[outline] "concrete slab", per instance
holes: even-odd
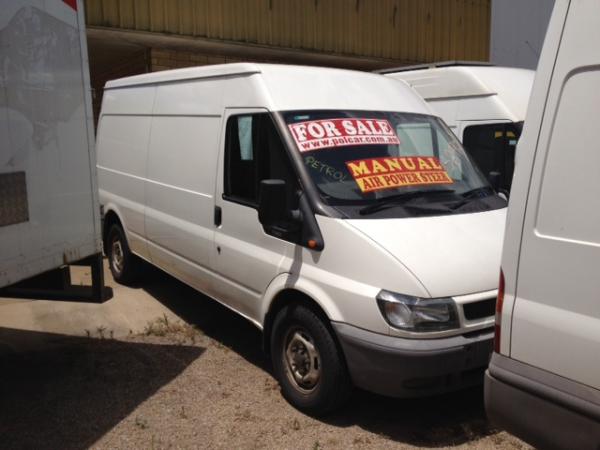
[[[129,287],[118,284],[113,280],[105,260],[105,279],[107,284],[113,288],[113,298],[101,304],[68,301],[0,298],[0,328],[5,328],[73,336],[113,337],[117,338],[132,334],[142,333],[149,322],[165,316],[170,320],[179,320],[180,318],[166,306],[143,289]],[[72,284],[91,284],[89,267],[71,267]],[[0,334],[0,345],[3,338]]]

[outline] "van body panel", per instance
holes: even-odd
[[[511,357],[600,389],[600,360],[588,356],[596,352],[600,344],[600,280],[596,271],[600,264],[600,215],[595,205],[600,184],[597,168],[600,163],[598,152],[589,151],[597,145],[596,118],[600,112],[600,56],[598,52],[582,51],[592,42],[600,42],[600,21],[596,2],[571,2],[553,73],[534,163],[523,230],[516,291],[517,296],[512,318]],[[577,173],[577,181],[566,181],[570,169]],[[548,275],[565,273],[565,263],[568,271],[563,277]]]
[[[485,387],[484,392],[487,416],[497,426],[507,429],[538,448],[551,449],[595,449],[600,441],[600,392],[591,388],[583,387],[578,383],[557,376],[553,374],[498,354],[494,354],[485,378]],[[518,412],[513,405],[519,405]]]
[[[527,124],[523,129],[517,148],[531,150],[518,152],[513,179],[506,222],[501,265],[504,274],[505,284],[504,306],[501,315],[500,353],[504,355],[510,355],[512,319],[516,289],[518,264],[521,247],[521,238],[525,213],[532,174],[533,162],[536,156],[538,141],[544,115],[556,58],[569,5],[569,0],[555,1],[554,11],[550,21],[547,33],[542,50],[531,95],[530,103],[525,120]]]
[[[600,57],[595,45],[600,39],[600,5],[594,0],[557,0],[545,41],[522,137],[518,145],[519,158],[509,205],[502,261],[505,284],[505,293],[502,311],[499,315],[500,352],[493,355],[485,380],[486,411],[493,423],[542,448],[598,448],[600,442],[600,361],[597,356],[600,343],[600,285],[597,269],[600,265],[600,216],[596,207],[598,190],[597,118],[600,113]]]
[[[272,280],[278,275],[289,271],[294,244],[265,234],[258,220],[257,211],[251,207],[227,201],[217,200],[217,205],[222,207],[223,224],[215,231],[214,267],[221,280],[215,286],[215,291],[218,297],[255,320],[259,320],[262,305],[260,301]]]
[[[152,118],[148,115],[144,116],[103,114],[99,122],[97,145],[99,150],[97,164],[100,204],[107,206],[111,204],[118,205],[118,214],[128,238],[130,247],[134,252],[149,260],[149,255],[145,239],[145,189],[147,170],[147,146],[149,141]],[[110,186],[109,191],[104,187]],[[123,158],[124,153],[128,158]]]
[[[326,109],[347,110],[358,109],[365,110],[418,112],[426,114],[432,113],[416,92],[405,85],[402,90],[404,95],[398,96],[397,87],[379,75],[371,74],[361,74],[361,82],[358,81],[355,73],[338,69],[306,68],[301,71],[290,71],[283,73],[280,66],[266,65],[262,72],[265,85],[269,87],[269,93],[272,100],[271,109],[276,111]],[[324,74],[324,69],[328,77],[318,83],[312,82]],[[369,82],[369,89],[364,88],[365,82]],[[298,86],[307,86],[307,89],[298,89]],[[341,89],[344,95],[338,95]],[[372,94],[377,91],[377,95]]]
[[[154,244],[150,249],[151,261],[171,271],[189,270],[193,267],[200,266],[197,276],[203,279],[202,285],[208,284],[209,280],[206,276],[206,271],[209,267],[209,260],[213,245],[214,231],[213,221],[215,172],[218,147],[218,137],[221,121],[219,117],[182,116],[178,117],[162,115],[153,116],[151,139],[148,155],[148,175],[146,183],[147,204],[145,218],[147,239]],[[192,265],[186,269],[182,269],[180,258],[174,258],[173,253]]]
[[[524,120],[535,72],[530,70],[504,67],[493,67],[453,66],[428,69],[386,73],[389,77],[405,81],[419,93],[446,122],[451,123],[452,116],[447,117],[441,110],[445,105],[456,105],[455,120],[490,120],[499,119],[519,122]]]
[[[148,147],[152,122],[152,112],[156,91],[155,86],[147,86],[134,90],[120,90],[116,92],[107,89],[103,95],[102,110],[98,125],[97,142],[98,153],[97,167],[100,203],[105,207],[104,212],[112,211],[116,212],[124,228],[131,250],[145,259],[150,259],[146,240],[145,219],[146,184]],[[121,155],[127,155],[126,159]]]
[[[105,89],[102,100],[102,116],[107,115],[151,115],[153,111],[153,107],[156,93],[156,86],[142,86],[135,89],[122,89],[116,90],[108,89],[109,81]]]
[[[364,233],[388,251],[419,279],[431,297],[455,296],[493,290],[497,283],[504,221],[506,210],[502,209],[480,213],[432,217],[382,220],[349,220],[349,224]],[[443,264],[444,260],[450,263]]]
[[[166,71],[161,71],[149,74],[143,74],[109,81],[105,84],[107,89],[111,89],[123,87],[130,87],[134,86],[139,87],[146,86],[151,84],[187,82],[191,80],[208,80],[218,78],[231,78],[249,75],[256,73],[260,73],[262,65],[251,63],[238,63],[234,64],[225,64],[204,66],[200,70],[196,67],[192,67]]]

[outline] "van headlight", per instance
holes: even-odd
[[[459,328],[458,316],[455,302],[450,298],[443,298],[427,299],[400,294],[384,290],[381,290],[376,298],[379,307],[382,314],[385,319],[391,326],[402,330],[416,332],[428,332],[441,331]]]

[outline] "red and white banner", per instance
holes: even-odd
[[[288,126],[300,152],[336,147],[356,145],[371,145],[375,144],[386,145],[399,145],[400,141],[389,121],[382,119],[363,119],[346,118],[342,119],[331,119],[308,121],[290,124]]]

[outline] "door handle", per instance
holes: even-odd
[[[222,208],[219,206],[215,206],[214,211],[214,222],[215,226],[219,227],[221,225],[222,221]]]

